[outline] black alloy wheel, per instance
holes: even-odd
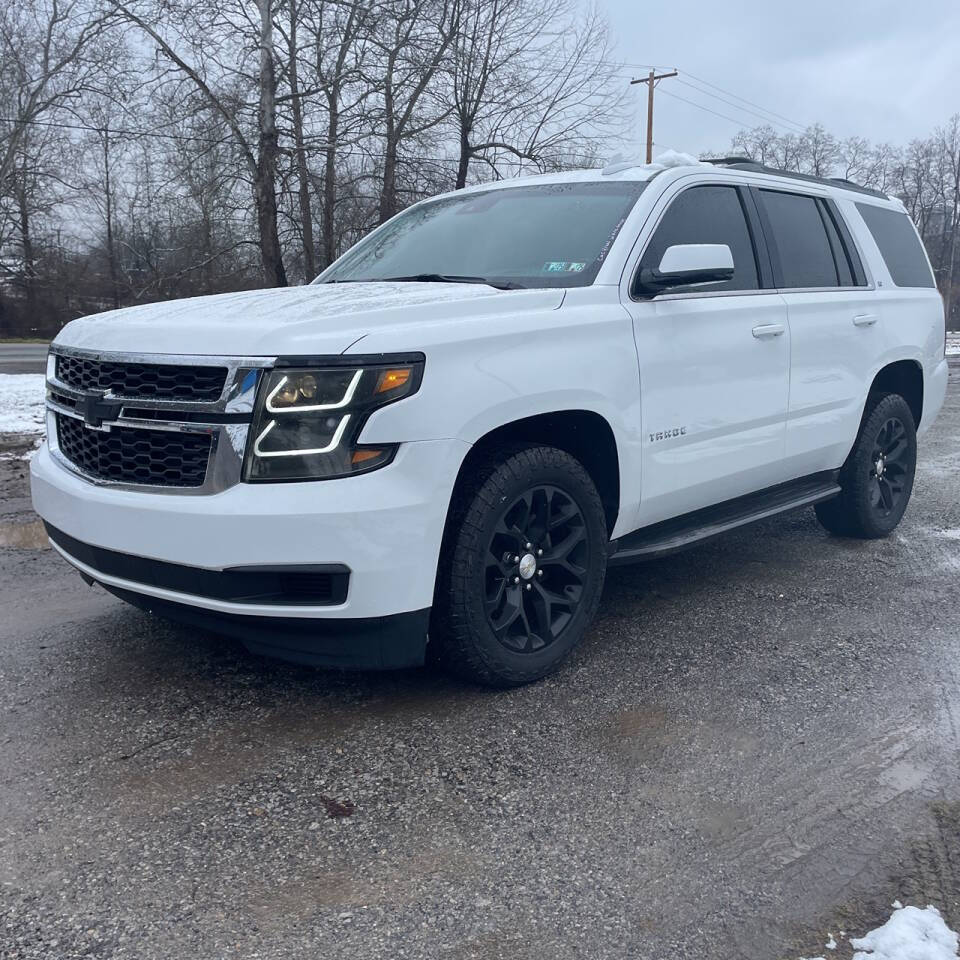
[[[514,686],[539,679],[555,669],[583,637],[597,609],[604,584],[609,540],[608,519],[593,480],[581,462],[566,451],[548,446],[515,443],[483,451],[465,470],[452,502],[440,558],[428,649],[428,657],[458,675],[493,687]]]
[[[838,476],[840,495],[815,506],[816,514],[824,528],[837,535],[872,539],[889,535],[899,523],[906,509],[912,492],[917,462],[917,440],[913,413],[907,401],[899,393],[871,396],[856,440]]]
[[[524,491],[506,508],[494,528],[487,549],[484,583],[484,605],[488,622],[497,640],[510,650],[521,653],[538,651],[556,641],[572,620],[584,594],[584,585],[591,563],[590,546],[582,511],[570,494],[555,485],[539,484]]]
[[[870,502],[873,509],[883,518],[888,517],[899,508],[905,495],[907,479],[912,476],[912,466],[909,461],[910,445],[906,427],[898,417],[894,416],[886,420],[876,436],[871,456],[872,464],[870,471]]]

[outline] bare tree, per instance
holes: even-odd
[[[309,28],[313,55],[313,76],[326,118],[320,148],[323,159],[322,190],[322,260],[325,267],[337,257],[338,151],[347,150],[365,132],[369,133],[370,119],[363,108],[373,94],[373,85],[365,81],[365,68],[371,47],[370,36],[375,17],[372,7],[349,0],[320,0],[309,5],[304,28]]]
[[[141,14],[119,0],[108,0],[129,21],[151,38],[165,57],[187,78],[193,83],[212,109],[222,117],[241,151],[250,175],[257,219],[262,268],[266,282],[272,286],[284,286],[287,280],[278,232],[277,197],[276,198],[277,160],[279,153],[276,110],[276,70],[274,69],[273,26],[274,0],[256,0],[257,20],[246,27],[255,31],[253,40],[256,51],[256,137],[249,137],[243,126],[235,104],[225,93],[218,90],[206,78],[204,65],[190,62],[173,45],[178,41],[171,39],[169,41]],[[202,32],[202,24],[190,23],[187,17],[187,29],[201,27],[200,33],[194,38],[203,41],[200,48],[208,50],[210,60],[216,63],[212,37]],[[242,32],[242,25],[229,23],[238,33]],[[217,15],[215,18],[222,30],[224,23]],[[222,16],[226,17],[229,11],[224,10]],[[182,33],[177,39],[185,40]]]
[[[108,72],[108,59],[98,43],[109,26],[111,16],[90,0],[29,0],[29,2],[4,4],[0,10],[0,101],[5,105],[0,123],[0,193],[13,165],[18,149],[29,128],[49,120],[54,112],[102,85]]]
[[[946,316],[950,318],[953,312],[955,284],[957,278],[958,234],[960,230],[960,114],[955,114],[945,126],[936,130],[933,139],[935,144],[939,201],[943,212],[940,249],[940,288],[944,297]]]
[[[808,128],[799,142],[798,158],[801,171],[816,176],[831,176],[841,156],[840,149],[835,137],[831,134],[819,123]]]
[[[618,101],[603,21],[594,12],[582,16],[573,0],[549,7],[544,0],[150,0],[25,0],[0,8],[0,97],[19,106],[20,123],[0,127],[0,155],[9,168],[0,191],[0,282],[6,316],[34,325],[39,314],[53,327],[79,313],[148,300],[307,278],[374,226],[412,201],[469,181],[586,163],[603,152],[602,137],[616,126]],[[126,68],[136,83],[118,85]]]
[[[405,142],[414,140],[441,123],[450,111],[430,95],[432,82],[455,38],[461,15],[461,0],[384,0],[371,40],[379,51],[382,77],[377,85],[382,97],[382,131],[383,154],[379,212],[380,223],[392,217],[399,209],[397,181],[401,147]]]

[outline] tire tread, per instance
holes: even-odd
[[[532,671],[511,667],[507,660],[490,654],[478,634],[487,624],[477,625],[468,607],[467,599],[475,581],[474,559],[487,548],[483,540],[485,517],[497,510],[512,488],[544,470],[564,471],[575,478],[588,502],[581,506],[606,528],[602,502],[587,471],[573,456],[555,447],[513,443],[491,448],[473,468],[465,483],[456,491],[441,552],[431,636],[431,657],[447,670],[462,677],[488,686],[509,687],[531,682],[551,672],[563,657],[543,669]],[[605,568],[604,561],[599,586],[588,601],[586,622],[591,620],[599,602]]]

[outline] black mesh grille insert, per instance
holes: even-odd
[[[81,420],[58,413],[56,420],[60,451],[68,460],[92,477],[124,483],[176,487],[200,487],[204,482],[211,445],[211,435],[128,428],[114,426],[107,432],[87,428]]]
[[[112,362],[69,356],[57,356],[57,376],[60,381],[77,389],[107,391],[117,396],[195,402],[213,402],[220,399],[228,372],[225,367]]]

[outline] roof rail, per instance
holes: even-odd
[[[745,164],[760,165],[750,157],[738,155],[730,156],[716,158],[704,158],[704,162],[716,165],[724,165]]]
[[[752,172],[838,187],[852,191],[884,199],[890,199],[888,194],[872,188],[857,184],[845,178],[833,177],[821,177],[773,168],[748,157],[733,156],[724,158],[708,159],[705,162],[720,166]]]

